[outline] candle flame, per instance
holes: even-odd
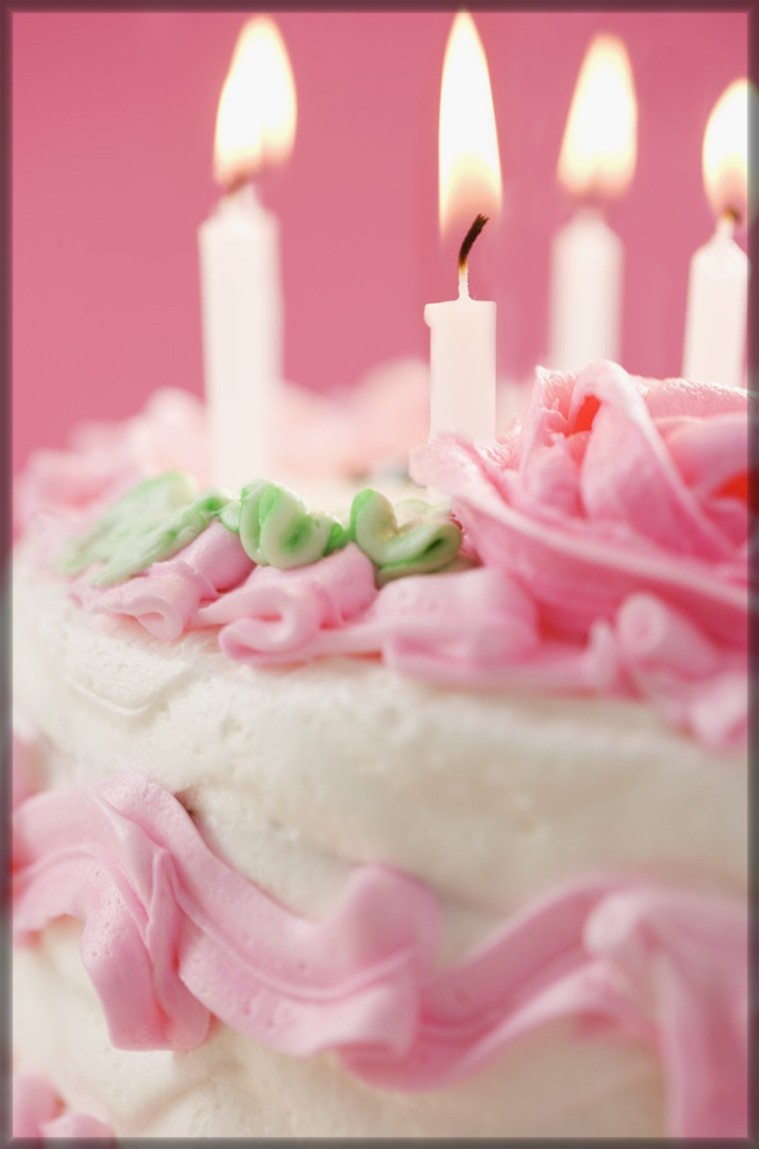
[[[717,102],[708,121],[703,141],[702,164],[706,194],[713,211],[717,217],[729,216],[737,221],[744,221],[755,213],[757,196],[756,185],[749,188],[748,171],[748,149],[749,121],[759,115],[759,94],[754,86],[742,79],[734,82],[728,87]]]
[[[446,47],[442,76],[439,127],[439,219],[442,234],[465,218],[469,221],[477,212],[495,216],[501,211],[502,181],[494,110],[487,62],[484,50],[471,15],[461,11],[455,18]]]
[[[214,158],[214,173],[217,181],[229,191],[245,182],[264,165],[285,160],[292,150],[296,124],[296,97],[294,80],[286,48],[276,25],[268,16],[257,16],[246,23],[240,34],[220,97],[216,123]]]
[[[637,106],[631,67],[624,44],[616,37],[602,34],[595,37],[587,52],[580,71],[569,112],[557,168],[557,177],[570,193],[580,196],[599,195],[610,199],[624,192],[633,177],[636,160]]]

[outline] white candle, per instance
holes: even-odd
[[[745,348],[749,267],[749,260],[732,237],[736,221],[748,215],[747,161],[749,88],[745,81],[737,81],[728,88],[713,109],[705,132],[703,150],[703,173],[706,192],[717,218],[716,230],[711,240],[694,253],[690,265],[682,374],[689,379],[736,387],[745,385]]]
[[[620,324],[624,254],[622,242],[597,211],[587,208],[580,210],[554,237],[552,248],[551,301],[551,364],[562,370],[578,370],[595,359],[617,359],[619,354]]]
[[[498,213],[502,194],[501,172],[493,105],[486,57],[471,15],[459,12],[453,23],[445,52],[442,77],[439,128],[439,205],[441,233],[472,211]],[[471,299],[468,287],[468,253],[487,219],[480,213],[464,239],[459,255],[459,291],[457,300],[427,304],[423,314],[431,332],[430,435],[450,431],[472,439],[491,439],[495,437],[496,411],[496,303]]]
[[[624,45],[615,37],[597,36],[588,50],[579,75],[569,113],[558,164],[558,179],[582,205],[571,221],[557,233],[552,244],[549,349],[548,362],[558,370],[577,370],[596,358],[618,359],[619,355],[624,253],[622,242],[605,221],[600,211],[587,205],[590,201],[607,200],[622,193],[632,179],[635,165],[637,110],[630,65]]]
[[[431,380],[430,403],[430,436],[451,430],[473,440],[495,437],[496,402],[496,302],[471,300],[468,287],[466,239],[459,262],[459,294],[456,300],[426,304],[423,317],[431,330],[430,369]]]
[[[745,383],[744,358],[749,268],[748,258],[732,238],[733,222],[729,217],[719,219],[713,238],[691,258],[686,319],[683,376],[688,379],[737,387]]]
[[[284,158],[291,151],[295,130],[295,89],[286,50],[274,22],[259,16],[244,25],[220,99],[215,140],[215,175],[224,192],[215,212],[199,229],[199,246],[205,378],[215,481],[233,490],[268,473],[273,425],[272,409],[282,375],[283,309],[279,254],[278,220],[263,207],[249,179],[264,165]]]
[[[263,209],[252,187],[245,186],[222,198],[215,213],[200,228],[199,235],[205,375],[215,479],[227,487],[236,488],[267,473],[273,407],[277,382],[282,376],[283,309],[279,267],[278,223],[273,215]]]

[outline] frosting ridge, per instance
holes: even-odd
[[[15,815],[14,927],[19,941],[28,940],[51,919],[66,912],[85,919],[81,953],[105,1008],[113,1043],[130,1048],[188,1048],[204,1039],[211,1011],[229,1025],[270,1047],[301,1056],[335,1048],[349,1071],[378,1086],[403,1090],[424,1089],[469,1075],[521,1035],[562,1016],[615,1028],[623,1037],[650,1045],[660,1057],[669,1086],[669,1130],[676,1136],[745,1136],[748,1103],[745,1028],[748,1006],[746,905],[736,900],[672,890],[634,877],[602,876],[553,891],[508,917],[492,937],[451,967],[435,970],[439,917],[434,896],[415,880],[379,865],[357,867],[333,912],[319,923],[292,915],[214,856],[180,804],[167,790],[127,772],[90,787],[48,792],[23,801]]]

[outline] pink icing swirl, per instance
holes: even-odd
[[[12,1138],[44,1139],[99,1139],[108,1144],[116,1144],[111,1129],[91,1116],[65,1111],[63,1103],[46,1080],[36,1075],[14,1074],[12,1082]]]
[[[241,546],[238,535],[229,531],[215,520],[178,555],[168,560],[152,564],[147,572],[122,583],[106,587],[93,586],[85,577],[76,581],[71,593],[89,612],[101,612],[132,617],[157,638],[167,641],[176,639],[183,633],[202,604],[213,601],[241,581],[254,565]]]
[[[129,772],[97,785],[39,794],[23,803],[15,813],[14,931],[18,942],[28,942],[48,921],[67,913],[84,920],[81,955],[105,1009],[111,1039],[119,1047],[188,1049],[205,1039],[210,1011],[230,1026],[274,1049],[301,1056],[335,1048],[349,1071],[377,1086],[401,1090],[429,1089],[468,1076],[524,1035],[561,1016],[595,1023],[648,1046],[660,1058],[667,1086],[668,1130],[675,1136],[744,1136],[747,1128],[747,909],[740,900],[672,890],[641,879],[602,876],[555,890],[508,917],[488,940],[450,968],[435,969],[440,917],[433,893],[411,878],[378,864],[357,867],[332,913],[320,922],[290,913],[212,854],[184,808],[169,792]]]
[[[192,621],[195,626],[222,626],[219,638],[221,649],[232,658],[253,663],[270,664],[282,658],[291,661],[295,652],[299,658],[322,631],[332,632],[363,611],[376,598],[373,564],[354,543],[311,565],[284,570],[263,566],[256,567],[243,585],[218,601],[199,610]]]

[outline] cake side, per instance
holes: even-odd
[[[14,716],[40,797],[22,800],[17,814],[18,1060],[24,1070],[52,1071],[68,1103],[126,1131],[203,1131],[196,1077],[207,1056],[224,1065],[224,1084],[205,1099],[227,1111],[212,1127],[254,1133],[389,1134],[631,1135],[741,1134],[746,1108],[741,993],[745,996],[747,516],[740,439],[746,404],[739,396],[632,379],[611,364],[581,374],[540,378],[523,428],[491,451],[445,442],[416,453],[416,476],[453,495],[453,519],[435,513],[402,522],[375,495],[355,499],[347,527],[306,511],[277,489],[252,486],[238,500],[188,497],[168,531],[153,503],[147,525],[124,520],[145,495],[106,510],[106,532],[86,513],[83,573],[69,582],[50,566],[56,527],[32,531],[17,555]],[[62,1073],[53,1041],[40,1056],[29,1039],[42,999],[72,974],[87,1018],[87,1039],[126,1065],[141,1050],[131,1099],[72,1061]],[[239,1103],[254,1075],[322,1098],[301,1117],[290,1112],[274,1085],[259,1115]],[[123,944],[144,974],[128,1014],[113,993]],[[548,1071],[568,1082],[551,1107],[535,1100]],[[306,941],[332,932],[334,961],[321,966]],[[257,951],[269,953],[267,920],[285,931],[260,969]],[[721,1045],[695,1042],[694,1014],[704,1034],[719,1026]],[[85,919],[84,934],[53,923],[70,912]],[[463,527],[463,561],[443,549]],[[442,555],[442,574],[425,571],[428,553]],[[293,566],[288,531],[306,548]],[[73,957],[79,945],[94,990]],[[250,912],[224,918],[237,898]],[[505,1069],[520,1088],[503,1091]]]
[[[490,912],[510,909],[564,879],[599,871],[623,870],[734,891],[745,887],[748,831],[745,750],[718,754],[670,730],[640,702],[457,691],[404,678],[377,663],[346,659],[266,671],[233,663],[215,648],[212,634],[189,635],[177,645],[146,637],[134,622],[86,615],[68,598],[66,585],[26,565],[17,574],[14,678],[17,710],[53,753],[45,767],[44,786],[99,780],[122,768],[135,769],[177,793],[191,807],[216,850],[245,875],[262,881],[261,866],[271,869],[272,890],[298,907],[325,910],[348,865],[379,860],[408,871],[446,896]],[[311,853],[309,865],[291,864],[292,848]],[[322,867],[324,893],[315,884]]]

